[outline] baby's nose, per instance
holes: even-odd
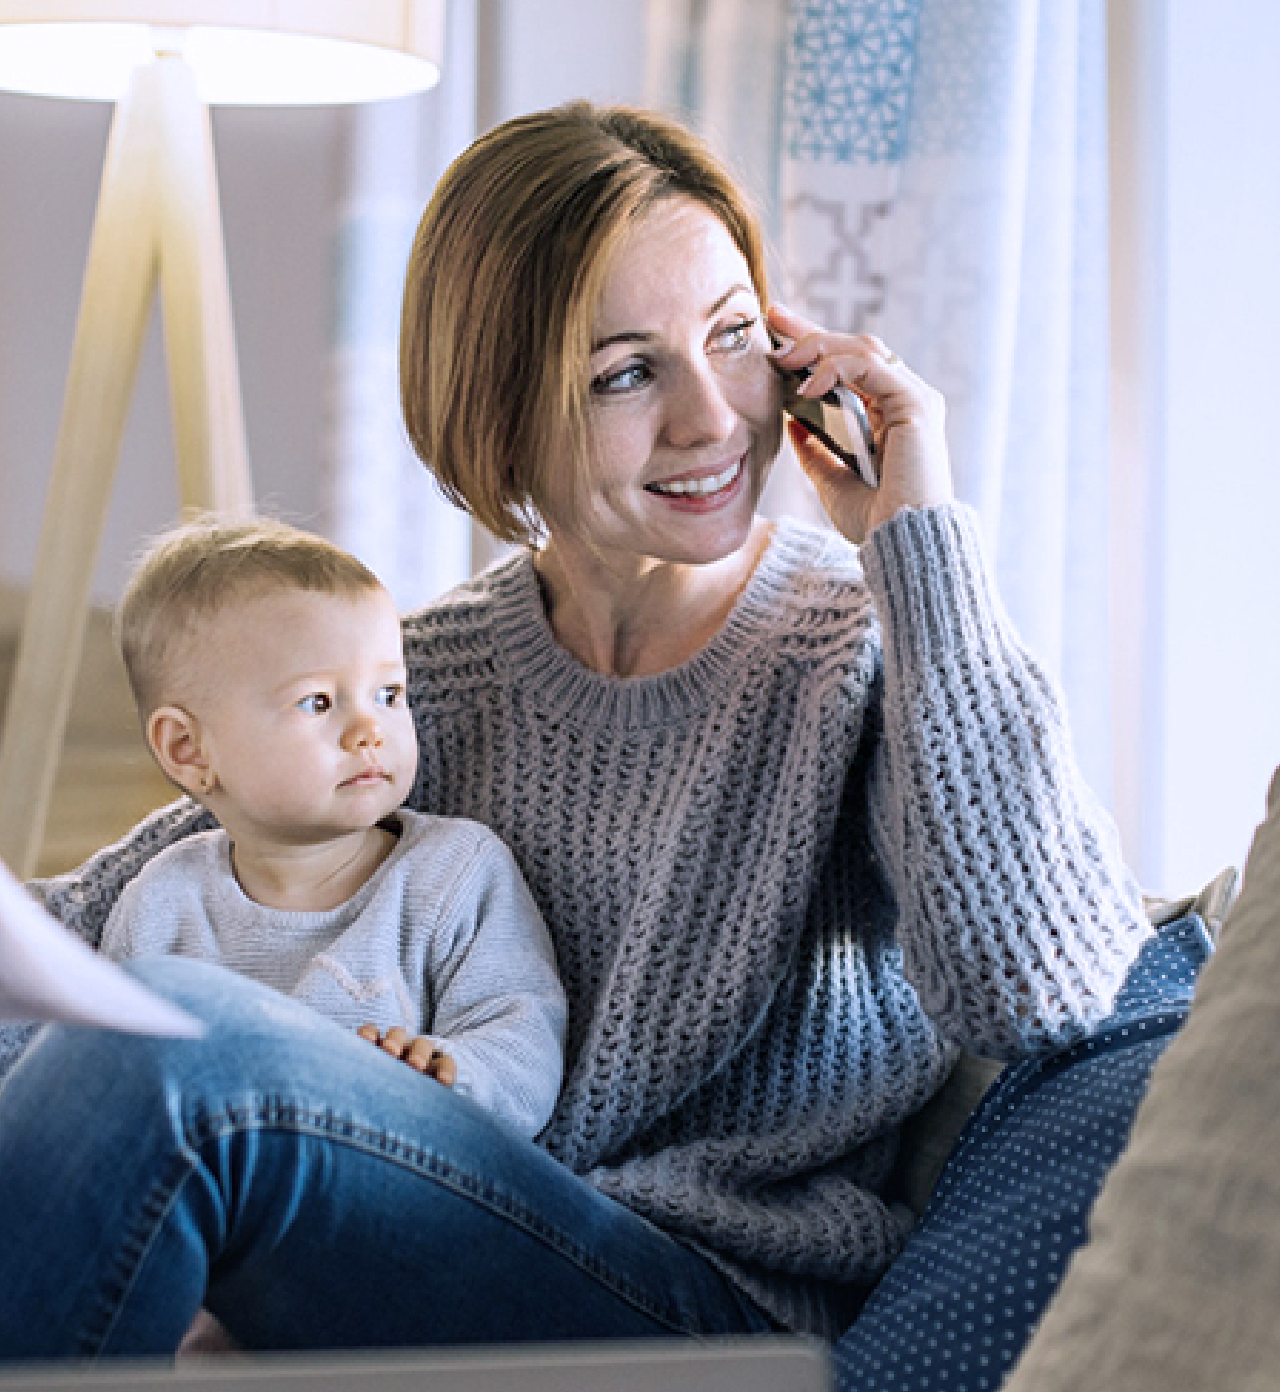
[[[347,740],[348,746],[355,749],[380,747],[384,741],[377,721],[371,716],[361,716],[351,722],[347,730]]]

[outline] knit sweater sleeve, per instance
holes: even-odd
[[[156,854],[194,832],[212,829],[217,823],[210,813],[185,796],[149,815],[122,839],[100,851],[77,868],[58,876],[31,882],[29,889],[51,914],[93,946],[97,946],[108,917],[122,890]]]
[[[904,511],[870,535],[862,556],[884,631],[884,737],[872,788],[873,826],[899,904],[898,938],[906,969],[925,1009],[948,1038],[998,1058],[1065,1044],[1105,1016],[1148,929],[1137,884],[1124,863],[1116,829],[1083,780],[1075,762],[1062,700],[1046,674],[1020,643],[997,597],[985,564],[975,515],[960,505]]]
[[[535,1136],[549,1120],[562,1082],[566,1005],[551,940],[539,911],[513,857],[500,840],[477,825],[473,852],[439,915],[441,931],[434,936],[428,965],[429,993],[434,1003],[430,1028],[457,1064],[457,1090],[526,1136]]]

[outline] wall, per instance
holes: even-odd
[[[329,312],[329,228],[335,191],[333,151],[337,114],[329,109],[227,109],[215,112],[214,125],[246,418],[256,484],[263,496],[287,496],[296,511],[313,512]],[[20,580],[30,573],[43,506],[110,117],[108,105],[0,94],[0,362],[0,579]],[[177,505],[158,315],[153,315],[95,583],[98,599],[114,597],[137,539],[169,521]]]
[[[214,131],[248,438],[258,496],[293,519],[307,520],[322,511],[320,479],[333,286],[332,239],[340,186],[342,114],[334,109],[226,109],[214,112]],[[109,106],[0,94],[0,475],[0,582],[26,582],[34,556],[110,118]],[[482,37],[479,124],[582,94],[605,100],[639,101],[643,78],[645,5],[633,0],[450,0],[450,24],[473,26]],[[100,603],[115,599],[138,539],[166,524],[177,509],[161,339],[155,315],[144,356],[93,590]]]
[[[488,71],[482,70],[479,119],[482,127],[518,114],[578,97],[601,101],[638,103],[643,100],[646,17],[645,0],[480,0],[478,8],[483,50],[487,46]]]
[[[1210,21],[1196,0],[1167,0],[1165,61],[1167,65],[1165,370],[1164,589],[1162,679],[1168,700],[1161,750],[1164,825],[1155,881],[1175,891],[1194,886],[1228,863],[1241,865],[1254,827],[1262,815],[1269,774],[1280,761],[1280,596],[1280,445],[1277,441],[1280,382],[1280,209],[1280,90],[1273,61],[1280,50],[1280,9],[1266,0],[1218,0]]]
[[[1270,68],[1280,45],[1280,9],[1263,0],[1219,0],[1210,24],[1195,0],[1122,0],[1155,14],[1153,63],[1161,129],[1158,178],[1163,215],[1147,249],[1160,283],[1161,471],[1146,505],[1160,541],[1155,591],[1145,597],[1131,640],[1142,648],[1148,683],[1130,737],[1148,745],[1142,833],[1129,848],[1146,884],[1165,893],[1191,889],[1228,863],[1242,863],[1271,769],[1280,759],[1280,654],[1274,603],[1280,560],[1272,535],[1280,508],[1280,460],[1272,440],[1280,358],[1274,326],[1280,319],[1280,180],[1266,152],[1280,144],[1280,89]],[[316,513],[332,284],[330,249],[338,180],[339,116],[330,110],[217,112],[215,129],[250,446],[259,492],[294,517]],[[22,580],[31,567],[109,117],[106,107],[0,95],[0,580]],[[631,101],[642,99],[644,4],[633,0],[451,0],[451,22],[475,25],[480,65],[476,102],[479,125],[575,95]],[[113,599],[136,539],[167,521],[175,504],[159,334],[152,332],[94,588],[100,600]],[[1156,690],[1168,700],[1163,721],[1152,718]]]

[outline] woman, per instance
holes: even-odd
[[[510,842],[553,934],[570,1006],[566,1085],[540,1145],[524,1143],[404,1067],[213,968],[155,963],[146,976],[213,1024],[202,1046],[48,1030],[0,1092],[0,1347],[9,1358],[171,1351],[202,1300],[247,1347],[319,1347],[796,1330],[836,1336],[902,1246],[908,1223],[885,1197],[900,1124],[939,1088],[960,1045],[1005,1058],[1067,1044],[1106,1014],[1148,930],[1113,832],[1077,774],[1057,697],[1009,628],[984,566],[973,516],[952,501],[940,398],[875,337],[828,333],[767,301],[759,230],[740,194],[702,145],[660,117],[578,104],[512,121],[483,137],[451,167],[425,213],[407,277],[402,355],[404,413],[414,443],[447,492],[519,552],[406,622],[407,661],[423,759],[411,806],[482,820]],[[791,437],[838,530],[764,521],[755,509],[781,439],[780,369],[811,368],[810,394],[844,381],[864,398],[878,437],[883,486],[872,490],[796,426]],[[54,912],[92,939],[121,884],[157,849],[201,824],[198,809],[180,802],[44,893]]]

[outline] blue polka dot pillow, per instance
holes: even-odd
[[[1107,1172],[1122,1151],[1152,1068],[1185,1017],[1198,973],[1212,947],[1202,920],[1191,914],[1162,928],[1147,944],[1131,971],[1112,1017],[1088,1038],[1062,1053],[1017,1064],[1005,1069],[967,1123],[908,1245],[834,1351],[840,1392],[975,1392],[998,1387],[1057,1287],[1071,1253],[1084,1239],[1088,1211]]]

